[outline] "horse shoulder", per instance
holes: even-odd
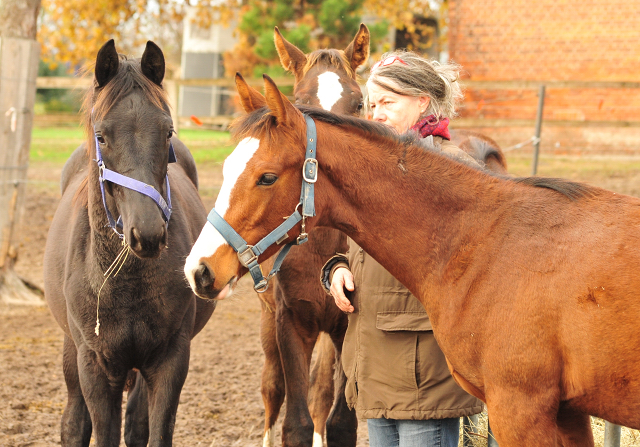
[[[89,165],[89,155],[87,151],[86,143],[82,143],[79,147],[75,149],[65,164],[62,171],[60,187],[63,195],[69,186],[77,176],[81,176],[86,177]]]

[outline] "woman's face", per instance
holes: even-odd
[[[416,97],[401,95],[390,91],[370,81],[367,84],[369,103],[372,113],[372,120],[394,127],[400,133],[405,132],[418,121],[421,116],[426,110],[429,104],[430,98],[425,96],[421,97]],[[397,84],[386,78],[382,81],[391,87],[396,88]]]

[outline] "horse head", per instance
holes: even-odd
[[[215,211],[252,247],[283,222],[283,217],[289,216],[299,208],[302,167],[305,160],[306,125],[304,116],[278,89],[274,82],[265,74],[265,97],[247,84],[241,76],[237,74],[236,81],[242,104],[249,113],[234,129],[234,135],[242,140],[223,164],[223,183],[215,204]],[[238,279],[248,270],[227,240],[211,223],[207,221],[185,264],[185,274],[194,292],[202,298],[221,299],[229,295]],[[286,243],[294,241],[304,230],[297,224],[275,244],[266,249],[258,258],[259,263],[266,260]],[[282,150],[294,147],[301,150]]]
[[[106,213],[110,225],[140,258],[157,258],[167,243],[167,227],[170,214],[170,188],[167,174],[169,162],[175,160],[171,139],[174,132],[173,125],[165,93],[161,87],[166,65],[161,48],[152,42],[148,41],[141,59],[131,60],[117,54],[114,41],[110,40],[99,51],[96,59],[94,88],[89,91],[85,104],[87,111],[87,128],[90,138],[91,157],[97,160],[101,187],[103,211],[99,211],[100,227]]]
[[[345,50],[327,49],[317,50],[307,55],[284,38],[276,26],[274,33],[275,45],[283,67],[294,74],[295,78],[294,93],[296,104],[311,105],[339,114],[357,115],[361,112],[363,105],[363,98],[361,90],[356,81],[356,69],[365,63],[369,56],[369,44],[370,38],[369,31],[365,24],[361,24],[359,30],[352,41]]]

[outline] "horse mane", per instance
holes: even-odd
[[[453,156],[439,151],[436,147],[425,142],[417,132],[406,132],[400,135],[392,127],[373,121],[346,115],[339,115],[317,108],[301,105],[295,105],[301,112],[315,119],[325,123],[358,131],[363,134],[373,134],[384,140],[406,148],[411,146],[420,149],[424,152],[431,152],[472,168],[485,174],[499,179],[537,188],[546,188],[557,192],[572,200],[593,196],[596,192],[596,188],[592,186],[558,178],[528,177],[515,178],[496,173],[482,167],[480,169]],[[232,137],[237,140],[253,135],[259,137],[270,134],[277,125],[276,119],[267,107],[262,107],[245,116],[238,118],[231,126]]]
[[[118,72],[104,87],[99,88],[94,77],[94,86],[88,89],[83,98],[82,111],[84,115],[83,120],[83,125],[88,141],[89,152],[93,146],[93,120],[101,120],[118,101],[128,95],[135,89],[140,89],[151,103],[163,110],[168,110],[168,102],[167,93],[160,87],[147,78],[142,72],[140,59],[129,59],[126,55],[119,54],[119,63]]]
[[[304,77],[312,67],[319,63],[323,63],[328,66],[332,66],[339,69],[346,71],[351,78],[355,78],[355,73],[349,62],[347,60],[344,52],[336,49],[322,49],[311,52],[307,57],[307,62],[303,68],[302,77]]]
[[[545,188],[553,190],[562,194],[573,201],[583,198],[592,197],[595,195],[596,189],[592,186],[559,178],[529,177],[522,177],[518,178],[511,178],[510,180],[516,183],[541,188]]]

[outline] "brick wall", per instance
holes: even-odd
[[[537,0],[449,0],[449,50],[451,58],[465,68],[464,78],[477,81],[587,81],[640,82],[640,0]],[[554,150],[561,146],[565,152],[618,152],[622,144],[624,153],[637,152],[640,156],[640,88],[547,88],[545,101],[542,149]],[[461,118],[508,119],[531,120],[535,118],[537,103],[537,89],[479,89],[469,88],[461,111]],[[552,134],[553,121],[574,121],[582,130],[564,127],[553,132],[556,137],[564,132],[573,138],[565,145],[544,139]],[[623,139],[613,138],[611,146],[606,144],[605,129],[607,134],[619,132]],[[601,126],[601,130],[587,124],[594,121],[611,123],[611,127]],[[499,133],[517,134],[517,129],[502,128]],[[615,127],[618,122],[630,123],[630,128]],[[495,135],[496,140],[503,145],[500,135]]]

